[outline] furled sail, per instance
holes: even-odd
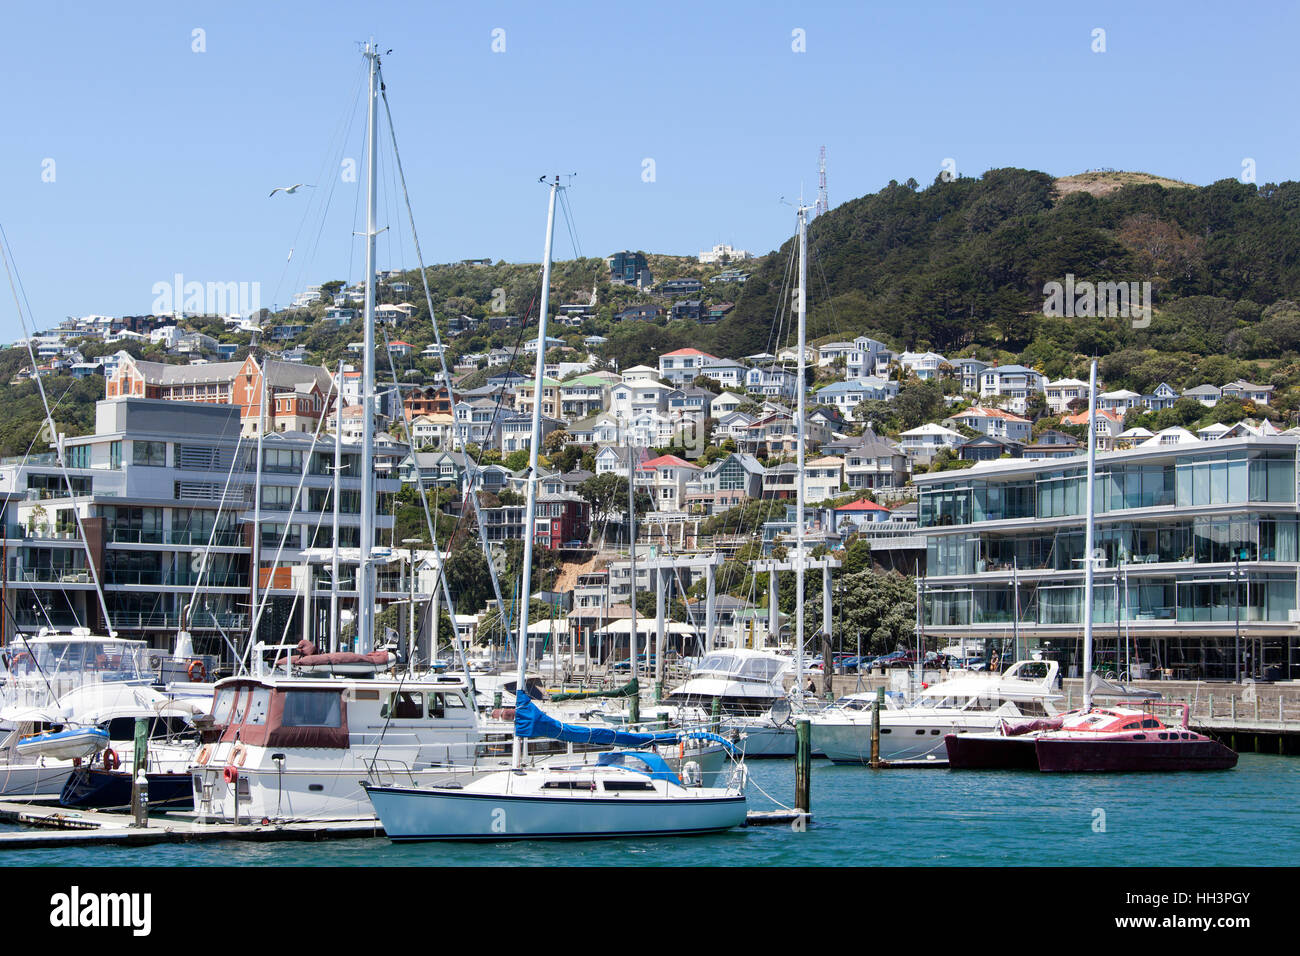
[[[621,687],[602,690],[565,691],[548,690],[548,698],[553,701],[560,701],[599,698],[615,698],[630,697],[638,693],[638,686],[636,678]]]
[[[637,733],[619,730],[614,728],[579,726],[562,723],[546,714],[524,693],[516,692],[515,723],[515,735],[522,738],[545,738],[574,743],[629,747],[643,747],[656,742],[676,742],[679,732]]]

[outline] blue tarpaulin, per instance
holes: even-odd
[[[612,728],[569,725],[554,719],[540,710],[528,695],[517,691],[515,710],[515,734],[522,738],[546,738],[575,743],[639,748],[658,742],[676,742],[679,735],[676,731],[653,733],[635,733]]]

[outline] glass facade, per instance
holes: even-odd
[[[1149,452],[1100,455],[1095,482],[1093,621],[1097,660],[1118,673],[1123,662],[1142,661],[1148,667],[1165,669],[1164,676],[1300,678],[1300,646],[1294,627],[1300,571],[1300,510],[1297,506],[1296,443],[1277,438],[1182,444]],[[1009,641],[1016,623],[1021,640],[1076,668],[1080,664],[1084,603],[1086,468],[1081,458],[1070,462],[1044,461],[1029,469],[1020,462],[919,480],[918,525],[926,541],[927,580],[922,615],[927,629],[986,627],[988,639]]]
[[[1295,448],[1237,449],[1212,449],[1212,453],[1178,455],[1161,464],[1098,462],[1094,486],[1094,511],[1099,515],[1123,510],[1251,503],[1287,503],[1296,501]],[[938,527],[1030,517],[1055,518],[1083,515],[1085,508],[1086,469],[1077,466],[1041,471],[1029,477],[1015,475],[1004,478],[972,479],[966,475],[920,488],[918,527]]]

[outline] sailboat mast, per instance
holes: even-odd
[[[255,453],[256,457],[255,466],[253,536],[251,552],[251,574],[252,594],[250,612],[250,619],[255,627],[259,619],[259,613],[261,581],[260,576],[262,534],[260,520],[261,485],[263,462],[263,440],[267,422],[266,413],[267,386],[266,379],[267,359],[264,355],[259,371],[260,384]],[[251,645],[256,642],[256,634],[252,632],[249,639]]]
[[[794,701],[802,705],[803,697],[805,553],[805,516],[804,512],[805,490],[806,354],[806,293],[807,265],[806,208],[800,204],[797,212],[798,234],[799,274],[797,296],[797,346],[796,461],[797,476],[795,573],[796,579],[796,618],[795,641],[796,680],[794,687]],[[823,667],[829,667],[831,662],[823,661]]]
[[[330,653],[339,651],[339,596],[340,584],[339,537],[340,509],[339,493],[341,484],[342,443],[341,437],[344,403],[342,395],[344,376],[344,362],[339,360],[337,376],[337,384],[335,389],[336,417],[332,499],[333,497],[333,515],[332,538],[333,545],[332,564],[332,582],[330,612]]]
[[[550,186],[548,217],[543,262],[542,292],[540,301],[534,398],[528,472],[526,482],[525,526],[518,649],[517,693],[526,690],[525,675],[528,641],[529,609],[532,581],[531,571],[535,532],[539,450],[541,443],[541,413],[544,385],[545,357],[554,221],[559,179],[558,175]],[[515,735],[512,750],[512,767],[519,770],[522,765],[523,751],[521,738]]]
[[[371,554],[374,541],[375,509],[375,484],[373,468],[375,393],[375,336],[374,332],[376,227],[375,214],[377,186],[376,176],[377,128],[376,124],[378,53],[373,37],[366,47],[365,55],[369,61],[368,136],[367,173],[366,281],[364,307],[364,353],[362,391],[362,426],[360,538],[359,547],[357,627],[358,651],[363,654],[372,652],[374,644],[374,600],[371,576]]]
[[[1086,492],[1085,569],[1083,669],[1083,707],[1085,711],[1091,709],[1091,693],[1089,680],[1092,667],[1094,564],[1094,494],[1096,451],[1096,437],[1095,418],[1096,412],[1097,364],[1095,360],[1091,363],[1088,426],[1088,458]]]

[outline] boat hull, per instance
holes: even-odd
[[[728,830],[746,822],[746,802],[743,794],[670,801],[624,797],[519,795],[369,786],[365,787],[389,838],[396,842],[431,841],[498,841],[524,839],[592,839],[639,836],[703,834]]]
[[[39,762],[0,765],[0,797],[30,796],[60,793],[71,774],[73,767],[71,763],[49,765]]]
[[[978,721],[968,717],[955,722],[951,719],[929,719],[909,716],[901,719],[891,719],[886,727],[882,721],[880,737],[880,759],[890,763],[908,763],[943,766],[948,759],[944,736],[964,730],[989,731],[994,720]],[[871,724],[869,716],[852,722],[812,721],[812,745],[834,763],[866,765],[870,763]]]
[[[132,796],[132,775],[128,772],[82,767],[72,772],[64,785],[59,801],[61,806],[85,809],[130,808]],[[189,772],[148,773],[148,804],[151,809],[193,809],[192,781]]]
[[[1038,769],[1038,761],[1033,738],[1019,737],[1009,737],[999,734],[949,734],[944,737],[949,767],[954,770],[977,769]]]
[[[1183,740],[1083,739],[1076,737],[1040,736],[1034,741],[1038,768],[1044,772],[1162,772],[1230,769],[1236,766],[1239,757],[1234,751],[1213,739]]]

